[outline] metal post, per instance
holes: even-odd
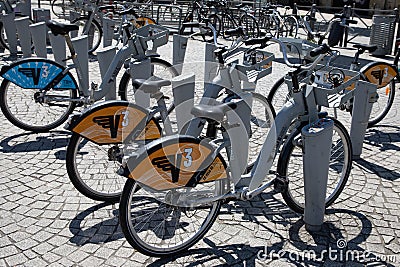
[[[252,96],[250,92],[246,92],[239,95],[245,101],[240,101],[235,109],[227,112],[227,117],[229,125],[236,125],[236,127],[232,127],[226,130],[230,140],[238,140],[240,141],[231,142],[230,151],[230,156],[231,170],[233,181],[235,185],[241,180],[239,179],[246,169],[247,165],[248,156],[249,138],[249,131],[250,119],[252,103]]]
[[[32,54],[31,47],[32,42],[31,37],[29,30],[29,24],[30,22],[29,17],[23,17],[15,19],[15,23],[18,34],[19,39],[24,58],[31,57]]]
[[[55,61],[64,66],[66,66],[66,62],[64,61],[66,58],[66,46],[65,42],[64,37],[59,35],[56,36],[50,31],[48,32],[51,45],[54,58]]]
[[[78,61],[80,66],[76,66],[81,69],[80,70],[83,84],[79,84],[80,88],[89,88],[89,75],[88,60],[89,62],[88,53],[88,37],[85,35],[70,39],[76,52]]]
[[[115,21],[108,18],[103,18],[102,23],[103,21],[103,47],[107,47],[112,45],[112,42],[114,38],[114,27],[116,22]]]
[[[173,35],[173,64],[178,73],[181,74],[182,72],[183,65],[187,46],[188,38],[180,35]]]
[[[15,18],[15,14],[13,13],[9,13],[11,14],[0,14],[0,18],[3,23],[3,27],[4,27],[7,38],[9,49],[11,56],[17,56],[17,41],[16,28],[14,20]]]
[[[352,116],[351,127],[350,132],[350,136],[352,144],[353,155],[353,159],[359,159],[362,152],[363,141],[368,124],[369,117],[371,112],[373,103],[375,103],[377,99],[377,95],[376,92],[377,88],[375,84],[370,83],[363,81],[358,81],[355,88],[354,97]]]
[[[204,89],[207,85],[207,84],[211,83],[216,76],[217,76],[217,72],[218,68],[216,67],[218,63],[216,62],[216,58],[214,52],[216,49],[215,45],[207,43],[205,49],[205,58],[204,77]]]
[[[329,163],[331,152],[331,147],[333,131],[333,120],[327,119],[318,119],[317,121],[302,128],[303,158],[303,173],[304,179],[305,201],[304,220],[307,231],[319,231],[323,223],[325,210],[325,202],[327,186],[327,181],[329,169]]]
[[[69,18],[70,22],[73,22],[74,20],[79,18],[80,17],[80,13],[74,11],[70,11],[70,16]],[[78,31],[71,31],[70,34],[71,38],[74,38],[78,36]]]
[[[45,22],[39,22],[29,26],[33,42],[35,54],[39,57],[45,58],[47,57],[46,38],[47,31],[46,30],[46,26]]]
[[[16,7],[16,9],[20,11],[21,15],[28,16],[30,19],[31,17],[31,0],[23,0],[25,1],[17,2]]]
[[[173,78],[172,81],[173,95],[178,131],[182,130],[183,128],[193,117],[189,111],[191,110],[194,104],[195,79],[195,74],[190,74],[185,76],[178,76]]]
[[[151,66],[150,59],[148,58],[141,61],[134,61],[130,62],[129,66],[130,74],[132,80],[137,79],[148,79],[151,75]],[[135,103],[140,106],[145,108],[149,107],[150,103],[150,98],[149,94],[145,93],[141,90],[137,90],[135,93]]]
[[[108,48],[99,49],[97,52],[97,56],[99,64],[102,80],[108,69],[115,55],[116,51],[116,47],[106,47]],[[106,88],[102,88],[109,91],[108,92],[105,97],[105,100],[115,100],[116,98],[116,84],[115,80],[106,85]]]

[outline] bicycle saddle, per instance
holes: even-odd
[[[153,77],[150,80],[146,79],[135,79],[133,82],[133,86],[134,86],[140,90],[144,91],[142,92],[153,94],[159,92],[160,88],[164,86],[167,86],[171,84],[171,81]]]
[[[360,44],[357,44],[353,45],[353,47],[358,49],[362,50],[362,52],[366,51],[370,52],[370,53],[375,51],[377,49],[377,45],[370,45]]]
[[[64,23],[57,22],[53,20],[49,20],[46,24],[50,29],[55,36],[60,35],[58,34],[65,35],[72,31],[79,30],[79,26],[74,24]]]
[[[212,119],[218,122],[221,122],[228,111],[231,110],[235,109],[237,106],[237,102],[228,102],[226,103],[220,104],[215,106],[202,104],[196,105],[192,108],[191,113],[193,115],[196,117],[203,118],[207,118]]]

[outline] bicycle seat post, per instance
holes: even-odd
[[[68,33],[64,35],[66,42],[66,43],[71,54],[71,57],[73,60],[76,56],[76,52],[74,48],[70,37]]]

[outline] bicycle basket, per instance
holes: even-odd
[[[266,52],[262,50],[256,50],[249,54],[244,54],[242,63],[236,65],[236,68],[241,74],[245,75],[240,75],[240,79],[244,82],[254,83],[255,84],[258,80],[272,72],[272,61],[274,60],[274,56],[272,53]]]
[[[318,44],[310,42],[310,41],[300,39],[292,38],[281,37],[280,39],[285,45],[286,50],[287,54],[300,59],[301,60],[305,59],[311,61],[317,57],[311,57],[309,53],[313,49],[319,46]],[[280,46],[280,51],[282,51],[282,49]]]
[[[348,100],[353,97],[355,84],[360,78],[360,73],[358,72],[327,66],[320,66],[321,68],[318,72],[319,82],[315,82],[310,86],[314,86],[314,92],[316,103],[321,106],[330,107],[338,107],[343,104]],[[328,75],[331,70],[338,70],[344,74],[344,79],[342,83],[338,86],[334,87],[332,83],[328,81]]]

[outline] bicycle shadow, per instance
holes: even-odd
[[[267,246],[253,246],[245,244],[239,244],[217,245],[207,237],[202,240],[210,247],[203,249],[192,249],[178,255],[159,259],[149,265],[153,267],[174,263],[185,263],[185,266],[202,266],[207,263],[212,262],[214,266],[258,266],[261,264],[273,266],[275,261],[282,260],[285,262],[285,266],[318,266],[327,266],[326,263],[331,263],[337,266],[348,264],[344,259],[340,259],[340,255],[350,258],[353,254],[368,255],[364,258],[350,259],[355,262],[361,260],[370,263],[388,264],[386,266],[395,266],[390,263],[380,260],[377,254],[365,251],[360,245],[363,242],[370,236],[372,227],[370,220],[360,213],[343,209],[331,209],[327,211],[327,216],[332,216],[339,214],[344,214],[337,217],[351,217],[362,222],[357,235],[348,241],[345,240],[346,230],[341,226],[337,226],[334,220],[325,222],[321,230],[310,234],[312,241],[302,241],[304,221],[300,218],[288,228],[290,239],[288,242],[290,246],[298,249],[287,249],[285,238],[280,235],[280,240]],[[329,257],[338,257],[338,260],[332,259]],[[275,263],[282,266],[282,261]],[[327,253],[329,250],[331,254]]]
[[[77,214],[72,220],[69,225],[69,230],[74,236],[70,238],[70,242],[80,246],[87,244],[98,244],[110,242],[124,238],[124,236],[120,228],[119,224],[118,213],[119,215],[118,209],[109,210],[109,206],[113,204],[104,203],[100,203],[89,208]],[[103,215],[108,212],[109,218],[95,224],[89,227],[85,226],[92,221],[98,221],[99,218],[93,218],[96,212],[99,212]],[[108,207],[107,211],[101,210],[106,207]]]
[[[0,142],[0,152],[5,153],[32,152],[39,151],[44,151],[56,149],[66,147],[69,141],[70,132],[64,131],[51,131],[47,133],[24,133],[11,136],[4,139]]]
[[[400,143],[400,127],[395,126],[383,125],[379,125],[379,129],[374,127],[372,128],[367,129],[366,136],[365,134],[364,142],[372,146],[379,147],[380,152],[381,151],[385,151],[389,150],[400,151],[400,147],[392,143]],[[380,129],[380,128],[393,129],[397,131],[398,132],[392,131],[394,132],[385,132]]]

